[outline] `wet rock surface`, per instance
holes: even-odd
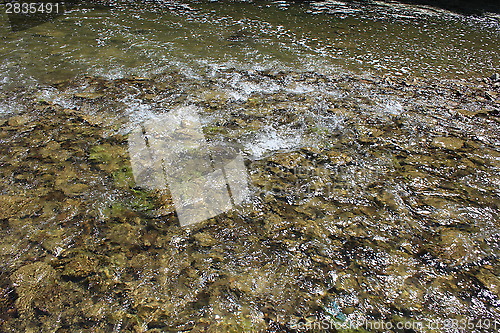
[[[0,286],[1,329],[7,332],[125,331],[262,332],[293,331],[293,321],[366,319],[393,322],[429,319],[439,321],[447,319],[499,320],[498,242],[500,181],[498,170],[500,128],[498,116],[499,101],[485,98],[485,91],[499,92],[493,83],[474,80],[446,80],[438,83],[422,78],[331,76],[300,72],[239,71],[228,69],[217,72],[218,81],[194,79],[173,71],[150,78],[107,79],[90,77],[56,83],[49,89],[54,99],[40,101],[36,92],[11,92],[6,98],[18,99],[22,93],[28,112],[0,120],[1,145],[0,250],[2,282]],[[144,190],[135,185],[127,149],[127,136],[133,125],[184,103],[201,107],[204,133],[212,148],[228,142],[243,149],[251,181],[251,197],[233,210],[188,229],[180,228],[168,190]],[[252,82],[254,90],[238,91],[233,82],[236,75],[242,82]],[[302,84],[310,88],[307,93],[295,89]]]

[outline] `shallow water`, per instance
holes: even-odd
[[[496,16],[468,17],[432,8],[376,4],[370,6],[348,5],[336,1],[302,4],[280,1],[245,3],[195,2],[116,5],[107,9],[77,8],[56,20],[21,32],[10,32],[5,21],[2,32],[2,99],[0,103],[0,161],[2,182],[0,186],[0,327],[7,332],[144,332],[259,332],[330,331],[356,325],[356,331],[399,332],[398,324],[412,325],[408,331],[464,332],[468,331],[495,332],[500,325],[498,246],[500,175],[499,81],[484,78],[499,70],[499,24]],[[205,138],[213,153],[222,147],[235,147],[242,152],[249,177],[250,196],[231,210],[186,229],[181,227],[168,189],[143,189],[134,180],[127,138],[134,128],[183,104],[197,107]]]
[[[47,82],[84,73],[109,77],[132,75],[146,76],[175,68],[196,73],[204,72],[211,68],[228,67],[263,69],[291,68],[301,70],[305,69],[328,73],[348,70],[363,73],[407,75],[412,74],[429,77],[465,77],[487,75],[499,70],[498,44],[500,35],[499,18],[493,15],[481,18],[467,17],[428,7],[405,7],[400,5],[346,6],[339,6],[338,2],[328,3],[297,4],[284,2],[229,3],[207,2],[195,2],[188,5],[174,2],[152,4],[117,5],[107,9],[74,9],[52,22],[16,33],[9,32],[8,20],[3,21],[2,71],[7,73],[3,78],[4,84],[23,82],[32,78]]]

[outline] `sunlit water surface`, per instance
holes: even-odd
[[[498,85],[476,80],[500,71],[498,16],[469,17],[433,8],[377,3],[361,6],[336,1],[298,4],[284,1],[255,3],[197,2],[117,5],[104,9],[77,7],[54,21],[19,32],[11,32],[5,19],[1,28],[1,119],[0,256],[0,323],[4,331],[134,331],[283,332],[304,323],[323,320],[331,324],[357,320],[379,320],[392,323],[428,320],[445,332],[457,332],[457,327],[444,321],[450,318],[492,332],[500,326],[498,265],[499,159]],[[180,228],[168,191],[145,191],[134,184],[127,149],[127,135],[135,125],[180,105],[197,105],[208,142],[214,147],[230,144],[242,149],[250,177],[251,194],[244,204],[188,230]]]

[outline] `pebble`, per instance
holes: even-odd
[[[24,125],[29,122],[30,118],[28,115],[17,115],[19,116],[14,116],[10,118],[9,118],[8,122],[7,122],[9,126],[20,126]]]
[[[85,93],[77,93],[73,96],[80,98],[87,99],[97,99],[104,96],[103,94],[99,93],[92,93],[89,92]]]
[[[463,140],[459,139],[460,138],[446,137],[437,137],[432,141],[432,145],[435,147],[448,149],[453,150],[461,149],[464,143]]]
[[[209,234],[204,232],[203,232],[195,235],[194,237],[198,243],[202,246],[212,246],[216,244],[217,242],[218,241]]]

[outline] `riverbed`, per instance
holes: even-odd
[[[500,324],[499,234],[500,180],[500,77],[500,18],[495,14],[468,16],[432,7],[380,2],[362,4],[333,1],[301,3],[283,1],[227,2],[154,2],[146,3],[129,2],[105,7],[77,6],[52,21],[13,33],[5,19],[1,28],[0,173],[0,328],[6,332],[326,332],[334,331],[383,332],[496,332]],[[131,159],[130,134],[140,125],[163,116],[182,106],[196,108],[208,150],[236,148],[243,158],[248,178],[248,195],[229,210],[188,227],[182,227],[170,187],[145,188],[139,185]]]

